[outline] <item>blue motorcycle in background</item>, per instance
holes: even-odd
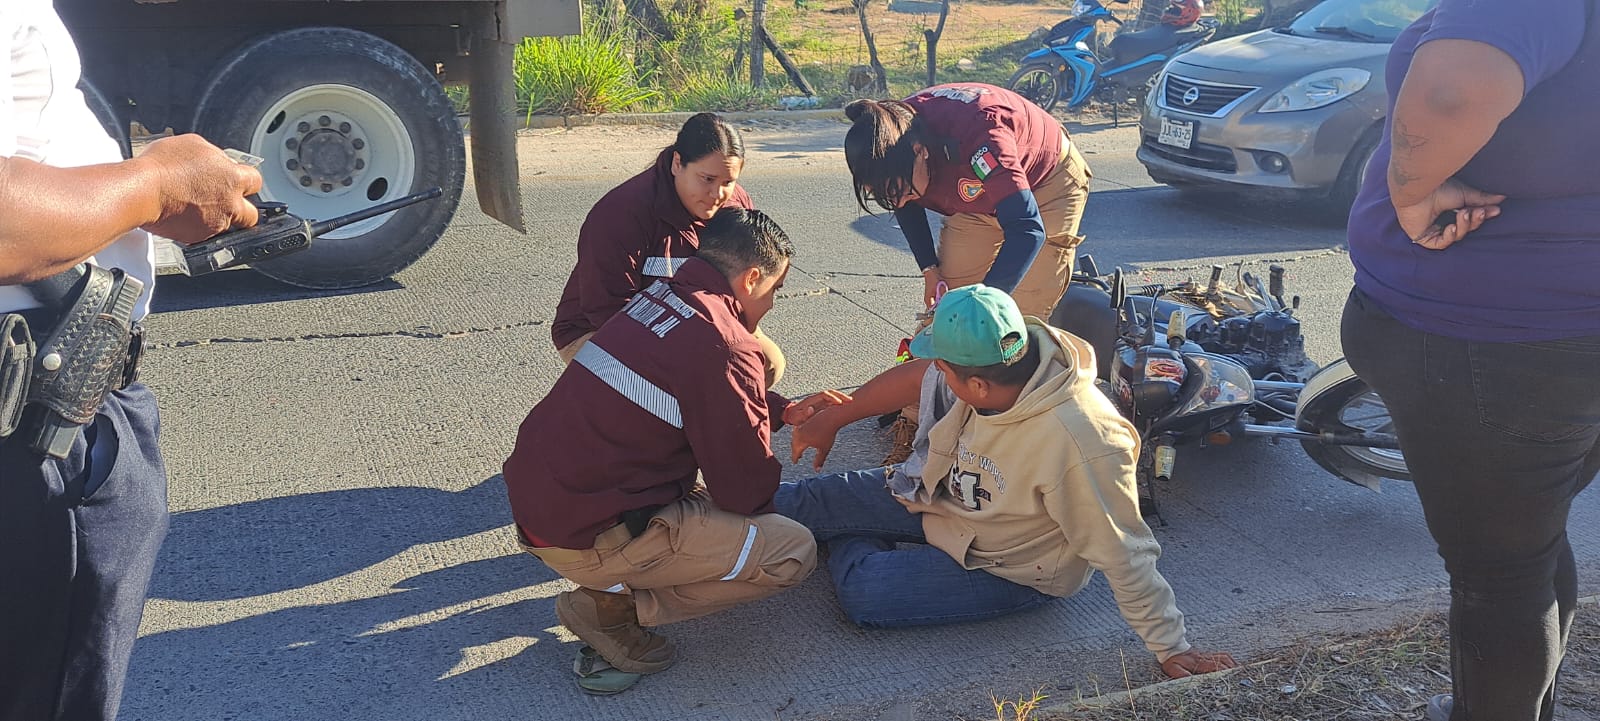
[[[1124,23],[1097,0],[1078,0],[1072,17],[1052,27],[1044,40],[1045,47],[1028,54],[1008,84],[1009,88],[1048,111],[1063,100],[1069,109],[1079,108],[1092,98],[1111,104],[1114,109],[1127,101],[1141,101],[1166,61],[1211,39],[1219,26],[1215,20],[1206,17],[1181,27],[1163,23],[1144,30],[1117,34],[1109,44],[1109,57],[1101,57],[1090,47],[1099,22],[1108,21],[1120,26]],[[1112,0],[1126,5],[1131,0]]]

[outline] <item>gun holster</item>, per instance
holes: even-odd
[[[11,313],[0,316],[0,439],[7,437],[16,431],[21,421],[29,385],[31,366],[36,350],[26,318],[19,314]]]
[[[82,427],[93,421],[107,393],[132,384],[143,345],[143,330],[131,320],[144,283],[117,270],[82,264],[62,274],[26,285],[44,305],[43,310],[7,315],[0,324],[0,437],[16,435],[34,451],[59,458],[65,458]]]

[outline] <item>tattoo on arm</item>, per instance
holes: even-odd
[[[1418,179],[1418,177],[1408,173],[1402,168],[1397,160],[1392,158],[1390,163],[1389,172],[1389,178],[1393,181],[1396,186],[1405,186]]]
[[[1419,149],[1427,145],[1429,141],[1425,136],[1409,132],[1409,128],[1401,121],[1396,121],[1391,140],[1394,151],[1391,156],[1389,167],[1389,178],[1397,186],[1404,186],[1419,179],[1419,176],[1407,172],[1402,166],[1404,161],[1401,156],[1409,157],[1411,152]]]
[[[1425,146],[1428,142],[1427,138],[1419,134],[1413,134],[1403,122],[1397,122],[1392,136],[1392,143],[1395,149],[1407,153]]]

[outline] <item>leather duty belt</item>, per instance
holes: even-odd
[[[107,269],[83,263],[66,272],[25,285],[45,307],[40,311],[0,315],[0,436],[11,442],[26,442],[33,451],[58,458],[66,457],[83,426],[93,421],[107,393],[127,386],[134,380],[143,345],[143,329],[131,320],[145,283],[117,269]]]

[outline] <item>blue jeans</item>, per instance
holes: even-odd
[[[942,550],[926,544],[920,514],[910,512],[896,501],[885,485],[885,468],[821,476],[779,486],[774,501],[778,512],[805,525],[829,551],[828,568],[835,583],[840,603],[850,621],[867,628],[909,627],[987,619],[1039,606],[1055,597],[979,570],[967,570]],[[916,544],[898,549],[895,543]]]
[[[157,442],[158,422],[156,398],[144,385],[136,384],[108,395],[95,420],[80,433],[66,459],[47,458],[29,450],[17,435],[0,443],[0,721],[109,721],[115,717],[157,553],[167,529],[166,474]]]
[[[1455,721],[1548,721],[1554,716],[1557,673],[1565,652],[1577,598],[1576,564],[1566,531],[1572,500],[1600,473],[1600,388],[1594,373],[1600,366],[1600,335],[1530,343],[1478,343],[1422,332],[1405,325],[1357,290],[1349,296],[1342,320],[1343,347],[1354,370],[1382,396],[1392,418],[1431,533],[1450,576],[1451,604],[1449,623]]]

